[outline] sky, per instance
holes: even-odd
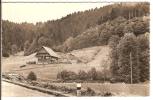
[[[44,22],[48,20],[55,20],[74,12],[83,11],[88,10],[92,8],[98,8],[111,3],[2,3],[2,19],[4,20],[8,20],[13,22],[20,23],[24,22],[33,23],[35,24],[37,22]]]

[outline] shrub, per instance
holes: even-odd
[[[88,75],[89,79],[94,80],[96,80],[97,76],[97,72],[95,68],[92,68],[88,73]]]
[[[97,71],[97,75],[96,79],[99,80],[104,80],[105,77],[104,72],[100,71]]]
[[[5,52],[4,54],[3,52],[3,57],[9,57],[9,54]]]
[[[95,67],[94,69],[93,67],[92,69],[87,72],[86,72],[82,70],[79,71],[77,75],[75,72],[64,70],[62,71],[57,74],[57,79],[62,79],[63,81],[67,80],[71,81],[70,80],[74,81],[72,80],[79,81],[86,81],[93,80],[94,81],[95,80],[110,81],[110,79],[111,75],[110,77],[110,71],[109,70],[101,71],[96,71]]]
[[[76,89],[74,88],[72,88],[64,86],[58,86],[51,84],[47,83],[35,82],[31,82],[32,85],[44,88],[52,90],[61,91],[65,92],[66,93],[75,93],[76,91]]]
[[[85,71],[81,70],[80,70],[78,74],[78,78],[81,80],[86,80],[88,77],[88,75]]]
[[[106,69],[104,70],[103,70],[105,81],[110,81],[111,77],[111,71],[107,69]]]
[[[86,96],[95,96],[96,94],[94,90],[93,90],[89,87],[87,87],[87,89],[85,93]]]
[[[116,78],[111,78],[110,81],[110,83],[116,83],[117,82]]]
[[[114,76],[116,77],[112,77],[110,80],[111,83],[124,82],[125,82],[125,79],[123,77],[119,76]]]
[[[37,80],[37,77],[35,73],[31,71],[27,77],[27,79],[33,81]]]
[[[61,76],[61,72],[58,72],[57,75],[57,79],[62,79]]]
[[[2,74],[2,78],[4,78],[10,80],[10,77],[6,74]]]
[[[77,74],[76,73],[71,71],[64,70],[62,71],[57,74],[57,78],[59,79],[68,80],[73,80],[77,79]]]
[[[36,64],[36,61],[28,61],[30,62],[25,62],[28,64]]]
[[[68,74],[69,77],[67,78],[70,80],[76,80],[77,78],[77,74],[75,72],[69,71]]]
[[[34,81],[30,83],[31,85],[35,86],[39,85],[39,83],[35,81]]]
[[[52,85],[45,84],[47,85],[45,86],[49,89],[57,90],[58,88],[58,86]]]
[[[59,77],[64,80],[66,80],[68,76],[68,71],[66,70],[64,70],[60,72],[58,77]]]
[[[106,92],[105,94],[104,92],[104,96],[113,96],[113,94],[109,92]]]

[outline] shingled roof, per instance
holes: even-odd
[[[42,46],[50,55],[51,56],[59,58],[61,57],[50,48],[48,47]]]

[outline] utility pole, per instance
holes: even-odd
[[[45,67],[45,56],[43,56],[43,67]]]
[[[106,80],[105,81],[106,76],[105,69],[106,71],[105,65],[104,68],[104,84]]]
[[[107,72],[106,74],[107,67],[106,69],[107,65],[107,61],[110,59],[108,58],[109,59],[105,60],[102,66],[103,66],[104,76],[104,84],[106,80],[106,76]]]
[[[133,80],[132,69],[132,53],[130,51],[130,72],[131,76],[130,74],[131,78],[131,84],[133,84]]]

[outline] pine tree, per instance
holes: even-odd
[[[119,68],[119,75],[121,79],[125,82],[130,83],[135,83],[139,82],[139,77],[140,79],[139,74],[140,70],[139,69],[139,57],[138,53],[139,53],[138,47],[137,40],[136,36],[132,33],[127,33],[123,36],[125,37],[122,37],[118,45],[118,50],[119,58],[118,62]]]
[[[24,51],[25,53],[28,49],[30,45],[29,41],[27,40],[24,44]]]
[[[18,51],[17,45],[15,44],[13,44],[11,48],[12,54],[13,55],[15,55]]]
[[[111,49],[110,58],[112,58],[111,61],[110,69],[111,69],[112,76],[114,79],[116,75],[117,77],[118,71],[118,59],[117,46],[118,43],[120,38],[118,37],[120,36],[114,35],[109,39],[109,45]]]
[[[139,55],[140,59],[139,57],[140,61],[140,81],[143,82],[147,80],[149,80],[150,76],[150,71],[149,73],[150,69],[149,63],[150,59],[150,54],[149,49],[150,51],[149,42],[149,38],[148,34],[144,34],[142,35],[141,35],[137,37],[139,45],[140,51]]]

